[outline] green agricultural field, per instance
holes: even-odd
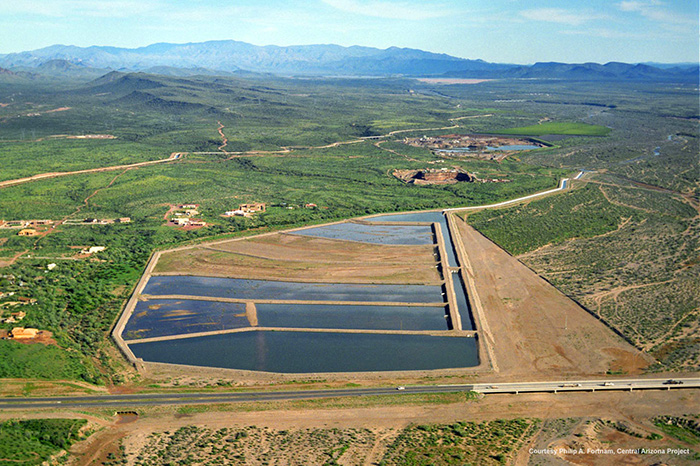
[[[532,136],[555,135],[599,136],[605,136],[609,134],[611,129],[603,126],[572,122],[567,123],[563,122],[545,122],[540,124],[499,130],[499,133],[513,135]]]

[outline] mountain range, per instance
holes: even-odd
[[[385,49],[357,46],[345,47],[337,45],[259,46],[231,40],[181,44],[161,43],[133,49],[103,46],[84,47],[56,45],[32,51],[0,55],[0,67],[18,74],[70,77],[94,78],[114,70],[125,71],[143,71],[151,73],[171,75],[221,75],[245,73],[269,73],[281,75],[447,77],[460,78],[545,78],[583,80],[648,80],[698,82],[699,65],[657,66],[646,64],[608,63],[603,65],[594,63],[572,64],[551,62],[534,64],[529,66],[491,63],[480,60],[471,60],[414,49],[393,47]]]

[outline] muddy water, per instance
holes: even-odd
[[[258,323],[262,327],[347,329],[392,330],[415,330],[419,331],[440,330],[447,330],[447,322],[445,318],[445,309],[441,307],[369,306],[304,305],[270,304],[257,304]]]
[[[346,240],[385,245],[422,245],[433,244],[433,236],[431,226],[402,226],[380,225],[370,225],[350,223],[336,224],[310,228],[294,232],[295,235],[322,237],[331,239]]]
[[[419,303],[443,303],[440,286],[418,285],[386,285],[288,282],[260,280],[235,279],[193,276],[152,276],[142,294],[157,295],[178,295],[267,300],[273,299],[278,300],[359,301]]]
[[[472,338],[438,337],[417,335],[356,334],[312,332],[254,331],[248,332],[192,338],[188,339],[133,344],[129,345],[135,355],[147,361],[272,372],[291,373],[425,370],[449,368],[470,367],[478,365],[476,340]]]
[[[249,327],[249,322],[245,315],[246,309],[244,303],[227,303],[190,300],[150,300],[138,302],[123,332],[123,337],[127,340],[131,339],[155,337]]]

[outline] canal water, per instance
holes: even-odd
[[[417,335],[359,334],[322,332],[253,331],[166,341],[129,344],[136,356],[147,361],[270,372],[291,373],[381,371],[426,370],[477,366],[479,362],[475,338],[441,337]]]
[[[262,327],[340,329],[391,330],[412,330],[417,331],[448,330],[444,307],[365,306],[346,305],[266,304],[257,304],[258,324]]]
[[[463,330],[474,330],[474,326],[469,303],[467,298],[465,285],[461,275],[457,272],[453,272],[452,274],[457,306],[460,316]]]
[[[253,300],[277,300],[360,301],[422,303],[439,303],[444,302],[440,286],[424,285],[384,285],[329,283],[307,283],[192,276],[151,276],[142,294],[155,295],[180,295],[231,298]]]
[[[320,237],[332,239],[355,241],[375,244],[390,245],[424,245],[433,244],[434,240],[431,226],[403,226],[381,225],[371,225],[351,223],[341,223],[338,224],[316,227],[300,230],[292,233],[298,235]]]

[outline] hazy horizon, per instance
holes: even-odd
[[[389,47],[412,48],[464,58],[500,63],[525,64],[554,61],[561,62],[698,63],[698,3],[651,0],[592,1],[583,6],[574,0],[561,0],[555,8],[546,0],[529,1],[526,5],[512,0],[475,0],[468,2],[446,0],[430,5],[412,0],[316,0],[303,3],[275,0],[262,5],[246,0],[228,6],[212,1],[154,0],[145,4],[136,0],[105,0],[101,2],[82,0],[49,0],[39,5],[34,0],[18,0],[0,6],[0,54],[25,52],[60,44],[82,47],[97,46],[137,48],[159,43],[195,43],[216,40],[235,40],[261,46],[336,44],[346,47],[356,45],[385,49]]]
[[[212,39],[207,41],[197,42],[157,42],[135,47],[101,46],[102,45],[79,46],[72,44],[52,44],[48,46],[37,49],[21,51],[24,52],[32,52],[43,49],[54,47],[69,47],[73,46],[82,48],[99,47],[112,47],[130,50],[135,50],[147,48],[151,46],[162,44],[181,45],[197,44],[201,43],[233,41],[242,42],[235,39]],[[680,62],[661,61],[645,60],[647,61],[629,62],[624,62],[631,64],[656,64],[664,66],[671,65],[700,65],[700,60]],[[339,46],[340,44],[327,43],[325,44],[290,44],[289,47],[300,46],[312,46],[316,45],[325,46]],[[536,62],[523,63],[505,62],[492,62],[500,64],[510,64],[528,66],[535,64]],[[262,47],[286,47],[276,44],[255,44],[249,43],[249,44]],[[561,62],[564,63],[593,63],[604,64],[616,61],[588,62]],[[377,48],[383,50],[399,46],[391,46],[387,47]],[[427,52],[438,53],[445,53],[443,52],[437,52],[423,49],[419,49]],[[556,62],[553,60],[540,60],[539,62]],[[12,53],[0,53],[0,56],[10,55]],[[362,47],[373,47],[371,46],[359,46]],[[473,58],[474,61],[480,58]],[[342,46],[345,47],[353,47],[351,46]]]

